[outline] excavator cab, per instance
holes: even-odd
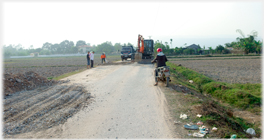
[[[142,35],[139,34],[138,37],[138,46],[135,56],[135,61],[138,62],[142,61],[142,59],[151,59],[153,57],[154,49],[154,41],[151,39],[144,39]]]

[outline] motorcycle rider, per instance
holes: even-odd
[[[158,69],[157,68],[159,67],[166,66],[166,62],[168,61],[164,53],[163,53],[161,48],[158,48],[157,51],[158,53],[155,59],[150,62],[152,63],[157,62],[157,64],[155,70],[155,75],[158,76]],[[158,82],[156,78],[155,77],[155,82],[157,82],[153,85],[156,86],[158,85]]]

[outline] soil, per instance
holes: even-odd
[[[4,74],[4,80],[3,78],[4,86],[4,96],[7,96],[13,93],[24,90],[31,90],[37,88],[35,87],[44,86],[49,86],[53,85],[57,83],[57,81],[52,80],[48,80],[47,78],[40,76],[36,73],[32,71],[28,71],[23,74],[20,73],[16,74]]]
[[[215,59],[209,58],[197,59],[197,60],[194,58],[190,59],[186,58],[182,59],[171,59],[170,61],[175,64],[177,65],[181,64],[183,66],[189,68],[207,76],[215,80],[216,81],[232,83],[262,83],[261,76],[261,58],[259,57],[248,57],[244,58],[240,57],[242,59],[236,58],[238,59],[234,59],[214,58]]]

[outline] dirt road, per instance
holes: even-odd
[[[172,134],[173,127],[169,124],[171,124],[166,104],[166,100],[161,89],[163,86],[158,87],[154,86],[153,69],[153,65],[149,64],[141,65],[143,64],[132,63],[134,64],[120,65],[109,65],[96,67],[66,78],[63,80],[69,80],[71,81],[61,86],[82,85],[93,96],[92,101],[87,107],[82,109],[78,113],[67,119],[67,122],[53,127],[36,132],[32,131],[30,132],[13,135],[12,138],[72,138],[70,139],[79,138],[109,138],[113,139],[120,138],[122,139],[127,138],[131,139],[138,138],[178,138]]]

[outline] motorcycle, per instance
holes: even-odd
[[[171,67],[167,66],[163,66],[161,67],[155,68],[154,72],[155,82],[161,81],[165,83],[166,85],[167,88],[169,85],[170,80],[171,82],[170,77],[170,70],[169,68]],[[157,73],[158,76],[156,76],[155,72],[156,73],[157,71],[158,75]]]

